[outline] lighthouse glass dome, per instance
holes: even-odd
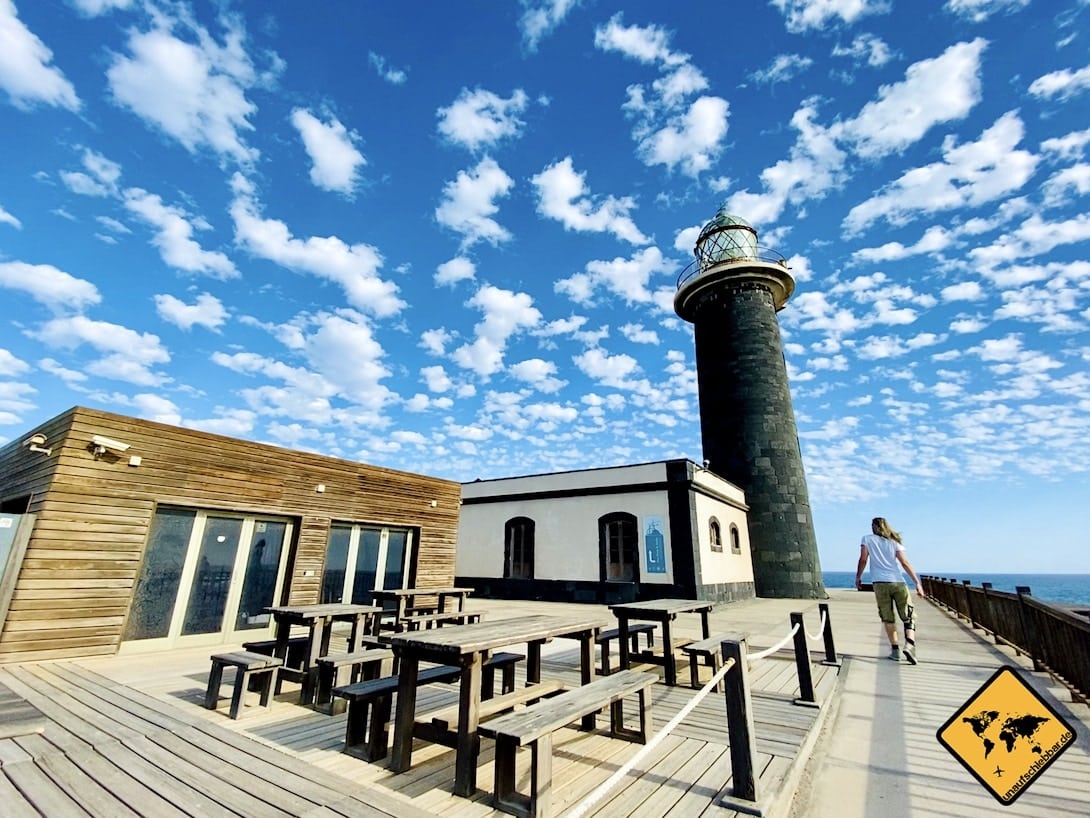
[[[725,261],[740,259],[758,259],[758,238],[755,229],[744,220],[728,213],[721,207],[714,218],[703,227],[697,240],[694,252],[701,264],[702,268]]]

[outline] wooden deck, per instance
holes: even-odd
[[[454,751],[442,746],[418,744],[411,771],[395,775],[381,762],[371,764],[342,752],[346,716],[328,716],[293,703],[298,687],[288,684],[269,711],[235,721],[202,707],[210,655],[223,647],[145,656],[98,658],[53,663],[0,666],[0,681],[44,714],[44,732],[0,740],[0,803],[14,806],[4,815],[102,815],[387,816],[438,815],[469,818],[502,815],[490,807],[493,743],[483,739],[476,795],[469,799],[453,795]],[[600,816],[642,818],[739,815],[716,802],[732,786],[723,696],[712,693],[588,814]],[[754,664],[750,676],[762,801],[789,796],[827,710],[793,705],[797,690],[793,659],[783,651]],[[578,803],[642,748],[610,737],[604,717],[594,733],[564,727],[554,738],[554,802],[559,816]],[[751,651],[774,643],[788,631],[788,610],[806,610],[809,628],[817,628],[816,604],[762,599],[753,606],[726,606],[713,614],[712,632],[742,627],[753,632]],[[578,685],[578,651],[560,639],[545,651],[542,676]],[[653,692],[656,732],[693,698],[691,688],[656,685]],[[419,711],[455,702],[455,686],[433,685],[421,692]],[[814,678],[819,700],[834,695],[838,671],[815,663]],[[490,617],[558,610],[538,603],[505,603],[489,612]],[[688,635],[697,635],[700,619],[692,616]],[[528,760],[520,752],[519,773],[524,776]]]

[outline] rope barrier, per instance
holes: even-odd
[[[807,628],[805,631],[806,635],[811,641],[815,641],[823,636],[826,625],[827,617],[823,610],[821,614],[820,626],[816,635],[811,634]]]
[[[637,764],[653,749],[659,744],[664,737],[676,727],[734,666],[735,662],[731,659],[727,661],[703,688],[657,733],[628,761],[567,814],[567,818],[581,818],[599,801]]]
[[[748,656],[749,663],[752,667],[753,663],[770,655],[778,651],[787,645],[793,638],[799,628],[798,624],[795,625],[783,640],[775,645],[762,651]]]

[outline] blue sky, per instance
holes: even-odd
[[[544,0],[426,3],[172,2],[134,0],[0,0],[0,295],[0,439],[11,439],[75,404],[462,481],[701,455],[691,327],[674,316],[671,301],[700,227],[723,204],[789,260],[798,288],[780,318],[824,569],[851,569],[871,516],[884,515],[902,532],[919,571],[1086,571],[1090,516],[1090,3],[1086,0],[757,0],[751,3]]]

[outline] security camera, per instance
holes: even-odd
[[[703,468],[705,471],[709,470],[710,466],[710,460],[706,459],[704,460],[703,461]]]
[[[27,447],[28,451],[46,454],[47,456],[51,454],[51,449],[44,446],[47,441],[47,437],[41,433],[36,433],[24,441],[22,445]]]
[[[100,435],[94,435],[90,441],[95,448],[95,456],[103,454],[108,450],[114,451],[120,453],[129,449],[131,445]]]

